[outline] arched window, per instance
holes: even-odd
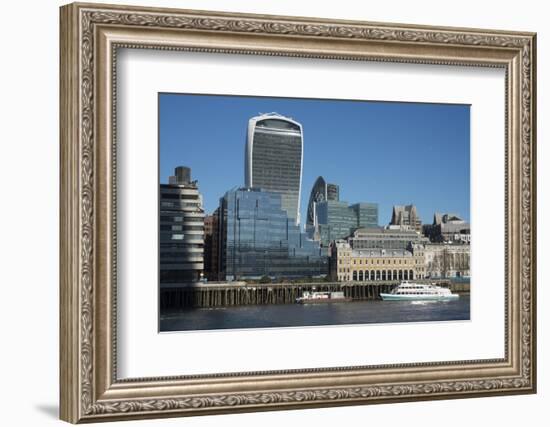
[[[412,270],[409,271],[409,276],[410,280],[413,280],[414,278],[414,271]]]
[[[358,279],[359,281],[363,281],[364,280],[363,271],[361,271],[363,270],[359,271],[359,275]]]
[[[353,281],[357,281],[357,271],[353,271]]]

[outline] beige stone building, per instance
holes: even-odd
[[[423,245],[411,245],[410,250],[402,249],[352,249],[349,243],[345,241],[335,241],[331,247],[330,273],[333,280],[344,281],[361,281],[410,280],[424,278],[426,274]]]
[[[445,278],[460,277],[470,277],[470,244],[429,244],[424,247],[426,263],[426,273],[428,277],[441,277]]]
[[[390,225],[395,226],[400,226],[405,228],[403,229],[408,229],[420,232],[422,231],[422,224],[415,205],[409,205],[401,206],[397,205],[393,206],[392,215]]]

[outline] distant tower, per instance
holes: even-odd
[[[191,182],[191,168],[184,166],[180,166],[175,168],[173,176],[169,176],[169,184],[173,185],[177,185],[177,184],[181,185],[190,184]]]
[[[327,246],[331,241],[347,237],[354,231],[359,228],[369,228],[378,227],[378,205],[374,203],[361,202],[350,205],[346,202],[339,199],[339,185],[327,183],[323,177],[319,176],[316,180],[312,188],[309,199],[306,223],[306,231],[309,237],[317,241],[321,241],[323,246]]]
[[[260,188],[264,190],[281,194],[282,207],[287,213],[288,217],[293,219],[297,225],[301,222],[299,210],[300,206],[303,153],[303,133],[301,124],[291,119],[275,113],[267,113],[249,119],[245,155],[245,186],[249,188]]]
[[[159,238],[160,284],[195,282],[200,281],[204,266],[204,211],[202,201],[202,196],[199,192],[197,181],[191,181],[191,170],[187,167],[177,167],[174,175],[169,177],[169,184],[160,184]]]
[[[182,166],[180,166],[175,168],[175,172],[176,180],[177,180],[179,184],[189,184],[191,181],[191,169],[188,167]]]
[[[331,184],[327,183],[321,175],[316,180],[312,188],[310,195],[308,206],[306,225],[311,226],[315,225],[315,205],[321,202],[329,200],[339,201],[339,186],[335,184]]]
[[[420,219],[417,213],[416,206],[411,204],[412,205],[404,205],[406,206],[397,205],[393,206],[392,217],[390,223],[391,226],[399,226],[408,229],[414,230],[421,233],[422,228],[422,224]]]

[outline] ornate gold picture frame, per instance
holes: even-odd
[[[61,137],[60,302],[60,418],[71,423],[299,408],[530,393],[536,392],[536,118],[535,114],[536,36],[530,33],[359,22],[90,4],[73,4],[61,7],[61,28],[60,133]],[[122,48],[310,58],[458,66],[498,67],[505,71],[506,81],[502,94],[505,99],[505,207],[505,248],[495,251],[505,257],[504,357],[498,359],[315,368],[147,378],[120,379],[117,374],[117,232],[116,198],[117,50]]]

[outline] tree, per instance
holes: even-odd
[[[269,276],[265,275],[261,277],[259,281],[260,284],[264,284],[271,283],[271,278]]]

